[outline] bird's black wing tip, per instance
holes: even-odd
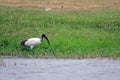
[[[23,46],[24,46],[26,41],[28,40],[24,40],[19,43]]]

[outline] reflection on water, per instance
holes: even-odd
[[[120,80],[120,60],[116,60],[100,59],[83,59],[79,60],[67,59],[32,59],[14,58],[3,58],[5,59],[0,59],[0,80]]]

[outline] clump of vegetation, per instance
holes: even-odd
[[[76,11],[72,10],[68,11],[52,11],[46,12],[43,10],[32,9],[14,8],[4,7],[0,7],[0,38],[0,55],[18,56],[27,57],[34,57],[51,58],[49,57],[56,58],[93,58],[100,57],[119,58],[120,56],[120,15],[119,17],[120,10],[118,9],[113,9],[108,10],[104,9],[95,10],[87,11]],[[22,40],[27,39],[31,37],[41,37],[41,33],[45,33],[48,37],[52,45],[48,46],[47,41],[42,44],[34,48],[36,49],[30,51],[29,47],[23,47],[19,44]]]

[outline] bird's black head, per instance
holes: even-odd
[[[44,34],[42,34],[42,38],[46,37],[46,35]]]
[[[45,38],[48,42],[49,46],[50,44],[49,40],[45,34],[42,34],[42,39]]]

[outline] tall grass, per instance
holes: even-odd
[[[100,57],[119,58],[120,56],[120,15],[119,17],[120,10],[118,9],[108,10],[104,9],[84,11],[73,11],[75,10],[67,11],[51,11],[45,12],[44,10],[28,9],[18,8],[0,7],[0,55],[8,56],[12,56],[33,57],[40,57],[47,58],[51,57],[60,58],[93,58]],[[50,41],[51,45],[49,47],[46,41],[42,44],[34,48],[36,49],[30,51],[29,47],[24,47],[20,45],[20,42],[25,39],[27,39],[31,37],[40,37],[41,39],[41,33],[45,33],[48,37]]]

